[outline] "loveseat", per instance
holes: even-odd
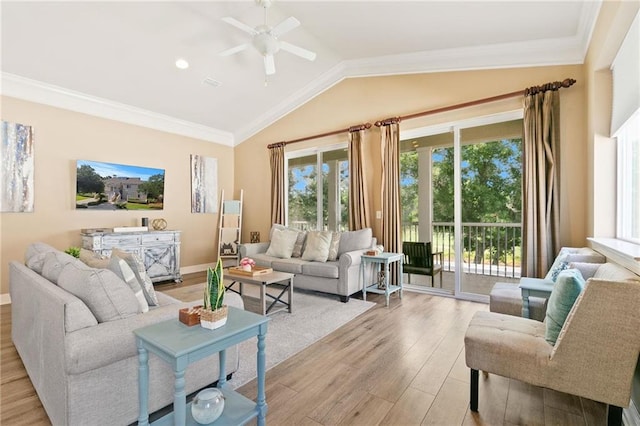
[[[374,248],[377,240],[373,237],[371,228],[365,228],[360,230],[340,232],[322,231],[301,231],[289,229],[280,225],[272,225],[269,242],[241,244],[238,251],[242,258],[247,257],[253,259],[257,266],[268,267],[276,271],[295,274],[294,287],[338,295],[343,302],[348,302],[350,296],[360,290],[359,273],[362,253]]]
[[[179,308],[195,305],[199,302],[183,303],[159,292],[155,293],[158,306],[150,306],[145,313],[138,311],[140,302],[133,290],[115,280],[112,270],[91,268],[82,262],[43,243],[34,243],[27,249],[25,264],[17,261],[10,262],[10,287],[12,322],[12,339],[35,389],[53,425],[127,425],[138,419],[138,366],[137,351],[133,330],[168,319],[177,319]],[[174,376],[171,367],[151,353],[149,359],[149,411],[153,412],[173,402]],[[188,366],[186,373],[186,393],[191,393],[218,380],[218,359],[215,355]],[[105,300],[97,302],[105,305],[98,306],[95,299],[88,304],[83,301],[101,295],[103,291],[109,298],[117,292],[126,301],[115,307]],[[239,353],[236,347],[227,351],[226,373],[233,373],[238,369]],[[242,298],[228,291],[225,300],[228,305],[243,308]],[[63,288],[80,288],[92,293],[79,292],[80,298]],[[109,308],[117,319],[105,320],[104,316]]]

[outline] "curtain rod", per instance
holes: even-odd
[[[289,141],[283,141],[267,145],[268,150],[269,149],[295,143],[304,141],[314,139],[345,133],[353,132],[367,129],[371,128],[372,124],[367,122],[367,123],[355,125],[350,127],[346,129],[342,129],[324,133],[318,134],[296,139]]]
[[[505,99],[517,96],[526,96],[550,90],[557,90],[561,88],[567,88],[576,83],[576,79],[568,78],[561,82],[557,81],[538,86],[534,86],[521,90],[459,104],[429,110],[403,116],[389,118],[375,122],[375,126],[381,126],[399,122],[401,121],[453,110],[464,108]],[[357,125],[347,128],[300,138],[289,141],[283,141],[267,145],[268,149],[304,141],[345,133],[368,129],[372,127],[371,123],[366,123]]]
[[[547,83],[539,86],[534,86],[521,90],[481,99],[444,107],[434,109],[411,114],[404,116],[388,118],[384,120],[376,121],[375,124],[378,127],[395,123],[399,123],[401,121],[425,116],[457,109],[465,108],[518,96],[527,96],[550,90],[557,90],[561,88],[567,88],[576,83],[576,79],[567,78],[561,82],[557,81],[551,83]]]

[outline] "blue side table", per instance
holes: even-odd
[[[389,295],[395,292],[399,292],[400,300],[402,296],[403,285],[402,281],[403,277],[403,264],[404,254],[398,253],[384,252],[378,255],[362,255],[361,260],[360,269],[363,286],[363,298],[366,302],[366,293],[369,292],[380,294],[384,294],[386,299],[386,306],[389,306]],[[384,281],[381,283],[380,282],[368,283],[365,274],[366,264],[372,264],[377,265],[376,270],[378,274],[384,267]],[[398,274],[397,285],[391,285],[389,278],[389,265],[394,262],[398,262]],[[383,288],[379,288],[382,283]]]
[[[222,415],[215,421],[215,425],[235,425],[244,424],[257,416],[257,424],[261,426],[265,425],[267,408],[265,393],[265,339],[269,318],[229,306],[227,323],[223,327],[213,330],[203,328],[198,325],[189,327],[175,319],[165,321],[134,330],[138,349],[139,367],[139,425],[148,425],[148,387],[149,383],[148,352],[150,351],[172,366],[175,376],[174,411],[155,421],[153,425],[199,425],[191,416],[190,404],[186,404],[185,381],[185,371],[188,365],[218,352],[220,373],[217,387],[221,389],[225,397],[225,406]],[[257,335],[257,398],[256,403],[231,389],[226,382],[226,349]]]

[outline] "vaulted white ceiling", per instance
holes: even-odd
[[[263,59],[252,47],[232,56],[222,57],[218,53],[251,40],[248,34],[222,21],[228,15],[252,27],[264,24],[264,9],[252,1],[26,2],[1,2],[1,49],[2,93],[8,95],[235,146],[334,84],[348,77],[457,70],[582,63],[601,2],[592,0],[548,1],[275,1],[267,12],[268,24],[274,26],[293,15],[302,23],[280,39],[318,53],[313,63],[282,50],[275,55],[276,73],[265,80]],[[173,63],[181,56],[191,63],[187,70],[178,70]],[[217,81],[219,86],[204,83],[205,78]]]

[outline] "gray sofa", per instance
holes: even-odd
[[[298,288],[338,295],[343,302],[348,302],[349,296],[361,290],[359,276],[361,255],[366,251],[375,247],[377,239],[373,237],[371,227],[359,230],[341,232],[337,252],[337,259],[332,261],[313,261],[303,260],[304,253],[299,257],[275,257],[267,254],[271,242],[240,244],[239,253],[241,258],[248,257],[254,259],[257,266],[269,267],[276,271],[285,272],[295,274],[294,288]],[[299,235],[298,243],[304,240],[305,231],[297,231]],[[274,225],[269,235],[273,235],[274,229],[285,229],[279,225]],[[302,251],[307,248],[303,246]]]
[[[33,269],[17,261],[10,262],[10,293],[12,304],[12,339],[35,389],[53,425],[127,425],[138,419],[138,369],[137,351],[133,330],[168,319],[177,319],[179,308],[195,305],[199,302],[184,303],[158,292],[158,306],[151,306],[148,312],[133,314],[125,318],[100,323],[84,301],[43,276],[60,276],[66,268],[89,268],[78,260],[42,243],[35,243],[27,249],[26,261]],[[168,364],[151,354],[149,358],[149,410],[152,412],[173,403],[174,375]],[[190,365],[186,373],[186,392],[191,393],[218,380],[218,359],[216,355]],[[233,373],[238,369],[239,353],[236,347],[227,351],[226,373]],[[37,261],[51,251],[59,261],[52,268]],[[243,308],[242,298],[229,292],[225,299],[228,305]]]

